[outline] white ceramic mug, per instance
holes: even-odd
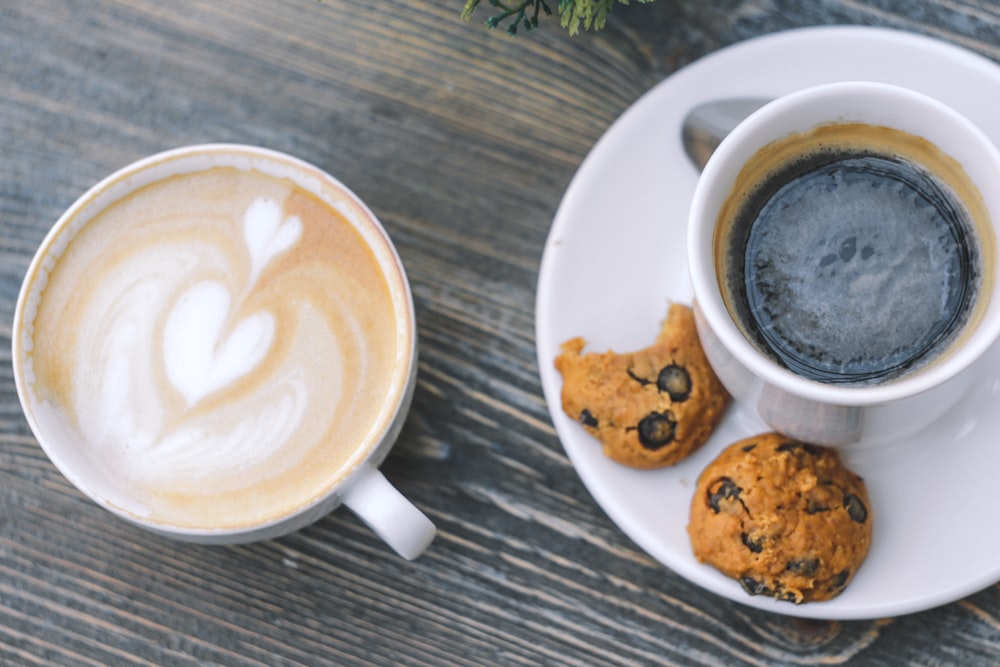
[[[872,82],[847,82],[823,85],[786,95],[750,115],[722,142],[705,167],[695,190],[688,228],[688,253],[699,333],[712,366],[734,398],[758,413],[771,427],[790,436],[821,444],[838,445],[861,441],[876,442],[905,437],[929,425],[956,404],[978,374],[977,361],[1000,336],[1000,290],[997,285],[996,241],[1000,212],[1000,152],[983,132],[955,111],[928,96],[898,87]],[[722,209],[741,173],[768,148],[796,133],[809,133],[822,126],[852,123],[891,128],[925,139],[958,164],[978,193],[987,220],[979,231],[983,282],[973,320],[944,354],[922,368],[881,383],[851,385],[822,382],[799,375],[761,351],[735,322],[724,300],[717,263],[716,235]]]
[[[344,503],[404,558],[416,558],[434,538],[434,524],[388,482],[378,469],[400,432],[412,398],[417,368],[416,325],[411,293],[402,264],[384,228],[364,203],[339,181],[313,165],[274,151],[248,146],[216,144],[185,147],[145,158],[103,179],[68,208],[45,238],[28,270],[16,308],[12,338],[15,381],[27,421],[47,455],[73,484],[106,509],[144,528],[170,537],[205,543],[239,543],[272,538],[303,527]]]

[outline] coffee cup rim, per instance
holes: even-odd
[[[775,99],[748,116],[723,140],[706,164],[695,188],[687,231],[687,248],[694,298],[710,329],[732,356],[758,378],[790,394],[817,402],[848,406],[877,405],[916,395],[940,385],[969,368],[1000,336],[1000,286],[994,281],[989,304],[969,337],[945,359],[900,378],[878,385],[835,385],[801,377],[762,354],[746,339],[733,322],[724,304],[717,280],[711,245],[719,202],[713,197],[728,191],[733,178],[745,162],[734,157],[746,153],[747,159],[773,140],[760,140],[775,123],[775,119],[785,117],[806,105],[828,105],[848,99],[877,98],[886,103],[917,105],[947,121],[953,129],[960,130],[994,172],[1000,175],[1000,150],[981,129],[963,115],[935,98],[898,85],[867,81],[849,81],[823,84],[796,91]],[[994,237],[1000,221],[1000,198],[989,209]],[[825,123],[848,122],[832,115]],[[785,135],[801,129],[797,127],[783,131]]]

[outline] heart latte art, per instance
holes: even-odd
[[[148,185],[103,211],[72,238],[47,276],[33,326],[31,363],[39,415],[75,441],[76,456],[89,467],[88,476],[105,479],[103,496],[126,512],[183,527],[238,527],[277,518],[313,501],[367,453],[372,429],[382,421],[399,354],[395,305],[379,263],[352,224],[334,208],[287,181],[254,172],[221,167]]]

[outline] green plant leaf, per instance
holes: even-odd
[[[628,4],[630,0],[558,0],[557,9],[560,16],[560,24],[571,36],[583,31],[604,29],[608,16],[616,4]],[[513,4],[508,5],[502,0],[488,0],[489,4],[499,11],[486,19],[485,24],[490,30],[495,29],[506,22],[506,33],[516,36],[519,26],[531,31],[539,25],[539,14],[552,15],[552,10],[545,0],[515,0]],[[481,0],[466,0],[461,15],[463,20],[467,21],[471,19]],[[637,0],[641,2],[651,2],[655,0]]]

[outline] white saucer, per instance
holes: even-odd
[[[686,218],[698,172],[685,158],[678,134],[683,113],[697,103],[718,97],[775,96],[820,83],[851,79],[877,80],[907,86],[938,98],[965,114],[1000,144],[1000,116],[993,101],[1000,98],[1000,66],[963,49],[911,34],[872,28],[840,27],[795,30],[759,38],[721,50],[672,75],[643,96],[612,125],[583,163],[567,191],[553,223],[541,266],[536,307],[536,338],[543,389],[556,428],[565,449],[588,490],[614,522],[646,552],[687,579],[722,596],[758,608],[796,616],[835,619],[873,618],[914,612],[953,601],[1000,581],[1000,517],[995,510],[995,490],[1000,472],[1000,410],[992,409],[1000,388],[1000,348],[995,348],[984,363],[988,376],[954,412],[912,441],[869,448],[863,442],[844,451],[845,462],[866,479],[875,516],[873,545],[866,561],[846,591],[830,602],[798,605],[747,595],[738,584],[692,558],[686,531],[689,502],[699,472],[726,444],[768,429],[735,404],[706,447],[678,466],[655,471],[635,471],[605,459],[597,442],[560,410],[561,378],[552,365],[562,342],[579,335],[588,341],[587,351],[631,351],[651,344],[671,300],[690,304],[691,294],[684,251]]]

